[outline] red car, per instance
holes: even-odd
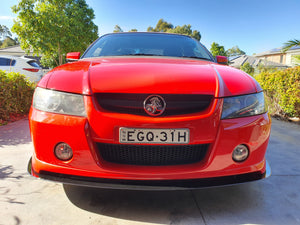
[[[193,188],[239,183],[261,179],[270,175],[270,169],[265,158],[270,132],[271,122],[265,104],[263,91],[258,83],[248,74],[228,66],[226,57],[218,56],[214,59],[207,49],[193,38],[183,35],[160,33],[133,33],[106,34],[93,43],[80,58],[80,53],[68,53],[67,59],[74,61],[53,69],[41,80],[36,88],[29,117],[31,134],[35,150],[27,168],[33,176],[66,183],[108,188],[170,189]]]

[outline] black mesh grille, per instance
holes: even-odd
[[[201,161],[204,157],[207,151],[209,144],[195,145],[131,145],[111,144],[97,143],[99,152],[103,159],[109,162],[121,164],[140,165],[162,166],[163,165],[173,165],[188,164],[195,163]]]
[[[113,93],[96,93],[95,95],[98,102],[101,107],[106,110],[114,112],[131,114],[144,115],[148,115],[144,110],[143,104],[146,98],[152,94],[135,94]],[[161,116],[176,115],[194,113],[203,111],[208,108],[214,96],[210,95],[183,94],[182,94],[158,94],[163,97],[166,103],[166,107],[165,111]]]

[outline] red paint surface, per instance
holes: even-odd
[[[260,171],[262,174],[265,170],[265,154],[270,133],[271,122],[268,114],[254,116],[236,119],[220,120],[223,100],[219,97],[255,93],[262,90],[256,81],[248,75],[240,71],[227,66],[223,66],[207,61],[180,59],[118,57],[97,59],[92,62],[88,59],[64,65],[53,70],[40,81],[39,86],[46,88],[75,93],[85,94],[86,118],[42,112],[32,108],[29,114],[31,133],[35,150],[32,163],[33,169],[38,173],[42,170],[46,171],[92,177],[105,178],[143,180],[182,179],[216,177]],[[190,144],[210,143],[210,147],[208,153],[203,161],[194,164],[174,166],[139,166],[115,164],[106,162],[99,157],[95,146],[96,142],[112,143],[119,144],[119,135],[118,131],[120,127],[149,128],[188,128],[190,132]],[[212,94],[216,98],[205,112],[177,116],[159,117],[140,116],[100,111],[95,102],[93,94],[97,92],[138,93],[161,94]],[[69,161],[63,162],[54,157],[53,150],[58,142],[67,142],[74,151],[73,158]],[[250,150],[250,155],[245,162],[237,163],[232,160],[232,151],[238,144],[245,144]]]
[[[86,93],[88,81],[92,92],[150,93],[173,94],[177,93],[186,94],[212,94],[218,97],[237,95],[257,92],[257,86],[252,78],[239,70],[226,66],[219,65],[208,61],[182,59],[160,58],[148,58],[116,57],[114,58],[104,58],[94,59],[92,62],[87,59],[72,63],[65,64],[51,71],[51,75],[48,79],[47,88],[63,91],[77,93]],[[223,91],[218,94],[219,86],[225,87]]]

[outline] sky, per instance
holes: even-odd
[[[209,49],[212,43],[215,42],[223,46],[227,49],[237,46],[249,55],[266,51],[280,47],[287,41],[293,39],[300,39],[300,0],[204,0],[99,0],[86,0],[87,4],[94,10],[95,16],[94,22],[98,27],[100,36],[104,34],[112,32],[114,28],[117,24],[125,31],[135,28],[139,31],[146,31],[149,26],[155,27],[156,24],[161,18],[175,26],[178,25],[190,24],[193,30],[198,30],[202,37],[200,41]],[[13,24],[13,20],[18,15],[11,13],[11,6],[17,4],[19,0],[0,0],[0,24],[11,28]]]

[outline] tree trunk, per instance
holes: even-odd
[[[58,53],[59,61],[59,65],[62,65],[63,63],[63,55],[62,57],[61,52],[60,43],[58,43]]]

